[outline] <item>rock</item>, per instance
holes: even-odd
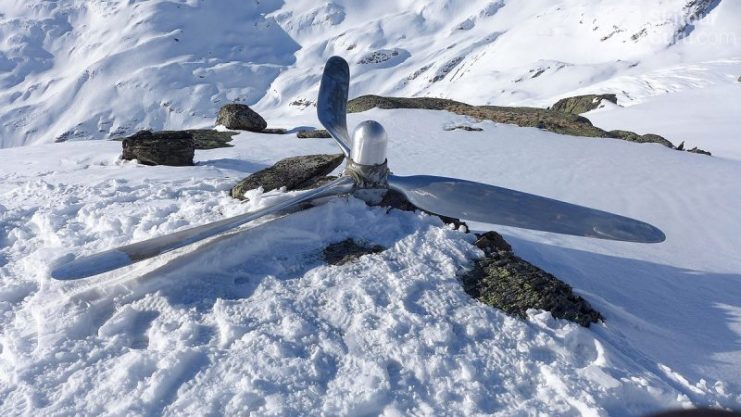
[[[263,130],[267,127],[267,122],[261,116],[246,105],[242,104],[233,103],[222,106],[218,113],[216,124],[225,126],[227,129],[238,130],[243,130],[259,132]]]
[[[231,142],[234,136],[238,134],[238,132],[223,132],[210,129],[198,129],[196,130],[186,130],[185,132],[191,134],[195,142],[195,149],[199,149],[201,150],[228,147],[233,146],[228,142]]]
[[[609,132],[611,138],[620,139],[633,142],[640,143],[657,143],[673,149],[674,149],[674,145],[671,142],[659,135],[654,134],[650,134],[640,135],[636,133],[628,131],[619,130],[615,130]]]
[[[301,139],[314,138],[331,138],[331,136],[327,130],[320,129],[318,130],[302,130],[297,133],[297,137]]]
[[[160,132],[154,133],[144,130],[122,140],[122,159],[127,160],[137,159],[141,164],[150,165],[189,166],[193,165],[193,160],[195,148],[195,143],[192,134],[183,131],[171,132]]]
[[[266,128],[262,130],[261,133],[268,134],[285,134],[287,133],[287,129],[281,128]]]
[[[558,101],[550,108],[551,110],[574,114],[581,114],[599,108],[603,101],[607,101],[617,105],[617,96],[614,94],[603,94],[601,95],[585,95],[565,98]]]
[[[488,254],[502,251],[507,252],[512,252],[512,247],[499,233],[492,231],[479,235],[477,235],[478,239],[476,240],[475,245],[486,253]]]
[[[556,318],[569,320],[585,327],[603,320],[602,315],[593,309],[587,301],[574,293],[571,287],[554,276],[514,255],[509,244],[496,232],[490,232],[479,236],[476,244],[486,255],[474,264],[474,268],[460,276],[465,290],[469,295],[490,306],[500,309],[506,313],[517,317],[526,318],[528,309],[538,309],[548,311]]]
[[[544,109],[521,107],[475,106],[447,99],[423,97],[413,98],[389,97],[366,95],[349,101],[347,111],[351,113],[365,111],[375,107],[382,109],[420,109],[443,110],[481,120],[488,120],[500,123],[506,123],[526,127],[535,127],[556,133],[580,136],[605,138],[609,136],[607,132],[592,125],[590,121],[582,116]]]
[[[554,110],[522,107],[475,106],[447,99],[420,97],[415,98],[387,97],[371,95],[364,95],[349,101],[347,109],[348,113],[361,112],[374,108],[387,109],[420,109],[443,110],[481,120],[488,120],[500,123],[512,124],[524,127],[533,127],[560,134],[588,137],[621,139],[635,142],[644,143],[648,142],[657,143],[673,148],[671,142],[658,135],[639,135],[633,132],[623,131],[608,132],[593,125],[587,118],[578,115]]]
[[[233,198],[243,199],[246,191],[262,187],[265,192],[283,187],[289,190],[302,189],[328,175],[342,163],[345,158],[343,154],[333,155],[310,155],[287,158],[279,161],[271,167],[261,170],[245,178],[233,187],[230,194]]]
[[[439,215],[419,208],[414,205],[402,194],[394,190],[388,190],[382,201],[378,204],[379,206],[392,208],[404,211],[421,211],[431,215],[439,217],[445,224],[452,224],[457,228],[462,228],[467,232],[469,229],[467,224],[459,219]]]
[[[686,150],[688,151],[687,152],[704,155],[711,156],[712,156],[711,152],[706,151],[698,148],[699,147],[695,147],[691,149]]]
[[[339,266],[353,262],[364,255],[381,253],[387,248],[377,245],[370,245],[362,242],[358,242],[352,239],[347,239],[347,240],[329,245],[324,249],[322,254],[324,260],[327,264]]]
[[[232,141],[232,137],[238,134],[238,132],[223,132],[210,129],[190,129],[192,130],[176,131],[166,131],[154,132],[153,135],[184,136],[189,134],[193,137],[196,150],[212,149],[233,146],[228,143]],[[111,138],[112,141],[122,141],[126,139],[125,137]]]
[[[467,125],[458,125],[454,126],[448,126],[443,129],[446,131],[462,130],[472,132],[478,132],[483,131],[483,129],[478,127],[475,127]]]
[[[676,147],[676,150],[682,151],[686,151],[692,153],[700,154],[709,156],[713,156],[710,152],[700,149],[697,147],[695,147],[691,149],[685,149],[685,143],[684,141],[680,143],[680,145]]]

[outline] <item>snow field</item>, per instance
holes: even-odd
[[[282,194],[253,192],[247,204],[229,198],[225,191],[241,177],[288,155],[338,151],[330,140],[297,140],[294,136],[244,133],[235,138],[235,147],[198,152],[195,168],[145,167],[117,160],[120,142],[85,142],[2,150],[0,267],[0,411],[5,415],[220,415],[371,414],[390,415],[528,415],[533,414],[633,416],[673,407],[740,404],[737,355],[739,261],[735,249],[738,163],[732,161],[687,154],[652,145],[568,137],[487,122],[478,124],[485,132],[444,132],[443,126],[473,121],[443,112],[377,110],[350,116],[350,126],[369,118],[380,120],[390,133],[389,161],[395,174],[428,173],[484,181],[618,212],[656,223],[670,238],[665,244],[648,246],[599,241],[500,228],[520,255],[569,282],[608,318],[606,323],[586,330],[533,310],[529,322],[510,318],[469,298],[454,277],[479,256],[469,236],[427,215],[369,208],[356,199],[339,198],[322,205],[89,280],[65,283],[47,277],[52,260],[90,253],[254,209]],[[341,267],[323,265],[319,253],[328,244],[351,238],[390,248]],[[287,125],[315,125],[310,118],[286,119]],[[710,185],[700,172],[715,179]]]

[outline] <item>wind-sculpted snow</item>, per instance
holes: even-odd
[[[737,318],[741,267],[733,240],[740,230],[735,216],[740,205],[739,162],[672,151],[660,146],[570,137],[493,123],[475,123],[483,132],[443,131],[444,126],[473,122],[461,116],[420,110],[376,111],[350,115],[350,126],[368,117],[382,121],[390,134],[390,166],[397,174],[428,173],[482,181],[610,210],[658,224],[669,236],[665,244],[650,246],[592,240],[498,227],[522,257],[563,278],[605,316],[605,323],[585,329],[534,310],[527,321],[511,318],[468,297],[456,277],[480,255],[470,236],[428,215],[368,207],[357,199],[344,198],[150,260],[123,270],[77,282],[54,282],[47,274],[58,257],[64,260],[259,208],[287,194],[251,191],[247,204],[228,197],[228,189],[240,178],[289,155],[337,152],[332,140],[298,140],[292,135],[241,134],[232,140],[235,147],[198,151],[194,167],[147,167],[118,160],[120,142],[67,143],[0,150],[0,414],[5,415],[438,415],[587,415],[634,416],[672,407],[741,404]],[[327,266],[320,259],[325,246],[350,238],[389,249],[343,266]],[[309,117],[287,120],[298,127],[315,123]]]

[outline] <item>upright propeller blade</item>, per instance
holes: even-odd
[[[346,116],[350,76],[348,63],[341,57],[334,56],[329,59],[325,66],[320,87],[317,106],[317,112],[319,120],[335,140],[346,156],[350,157],[350,139],[347,127]]]
[[[414,176],[404,177],[391,175],[388,180],[390,188],[401,192],[412,203],[418,207],[436,214],[462,219],[542,231],[612,240],[642,243],[659,243],[666,239],[662,231],[647,223],[610,213],[504,188],[459,179],[431,176]]]
[[[135,263],[231,230],[241,225],[265,216],[287,210],[301,203],[328,196],[352,192],[355,183],[348,177],[342,177],[330,183],[274,205],[260,210],[248,213],[159,237],[113,249],[93,255],[76,259],[53,270],[51,276],[59,280],[75,280],[99,274],[130,265]]]

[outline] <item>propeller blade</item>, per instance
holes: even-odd
[[[335,140],[346,156],[350,157],[350,139],[347,127],[346,116],[350,76],[348,63],[341,57],[333,56],[327,62],[324,69],[319,92],[317,107],[318,118],[321,123]]]
[[[135,263],[228,231],[249,222],[267,215],[284,211],[304,202],[324,197],[352,192],[354,188],[354,181],[348,177],[342,177],[330,183],[292,198],[262,209],[167,235],[128,245],[89,256],[76,259],[53,270],[51,276],[58,280],[74,280],[88,277],[121,268]]]
[[[621,241],[644,243],[662,243],[666,238],[663,232],[652,225],[636,220],[610,213],[504,188],[459,179],[431,176],[414,176],[404,177],[389,175],[389,187],[401,193],[412,203],[418,207],[433,213],[450,217],[563,234]]]

